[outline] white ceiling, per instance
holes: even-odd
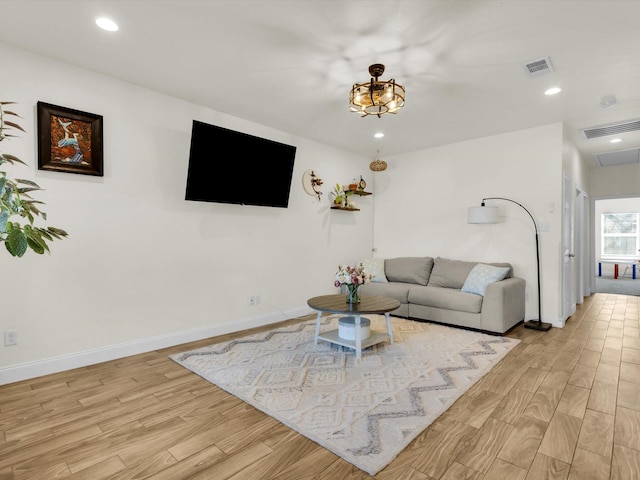
[[[640,147],[640,133],[623,133],[621,143],[610,145],[607,137],[585,140],[579,129],[640,118],[640,1],[588,0],[413,0],[188,0],[14,1],[0,0],[0,42],[159,91],[212,109],[374,158],[380,149],[380,157],[562,121],[579,148],[597,166],[592,154]],[[393,78],[406,87],[406,106],[396,115],[362,118],[348,110],[348,92],[353,83],[368,81],[368,66],[374,62],[387,65],[382,79]],[[522,64],[549,56],[555,71],[529,79]],[[93,20],[103,14],[117,21],[121,29],[113,34],[97,29]],[[542,91],[556,84],[564,89],[558,96],[546,97]],[[618,103],[608,108],[600,107],[601,99],[614,94]],[[382,140],[372,138],[377,130],[386,133]],[[2,64],[3,75],[11,69]]]

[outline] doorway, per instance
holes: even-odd
[[[640,239],[640,196],[627,197],[602,198],[594,200],[593,231],[594,245],[592,263],[594,267],[594,292],[640,296]],[[621,226],[616,225],[616,218],[620,218]],[[635,280],[633,274],[635,265]]]

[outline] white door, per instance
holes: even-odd
[[[573,190],[570,179],[565,175],[563,176],[562,215],[562,295],[563,315],[562,319],[563,323],[570,316],[575,312],[576,308],[574,289],[573,259],[574,255],[572,239],[573,239],[573,223],[572,208]]]
[[[585,197],[580,188],[576,187],[575,194],[575,225],[574,229],[575,233],[574,246],[574,270],[575,268],[574,284],[575,302],[581,305],[585,296],[585,282],[584,267],[585,269],[584,253],[586,248],[587,236],[584,213],[585,209]]]

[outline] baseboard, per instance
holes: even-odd
[[[314,312],[307,307],[301,307],[287,311],[275,313],[192,329],[144,339],[58,356],[6,367],[0,368],[0,385],[7,384],[73,369],[83,367],[134,355],[226,334],[263,326],[306,315]]]

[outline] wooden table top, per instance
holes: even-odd
[[[307,302],[308,306],[315,310],[334,313],[380,314],[392,311],[396,309],[400,306],[400,302],[390,297],[367,295],[360,295],[361,302],[353,305],[346,302],[346,294],[335,294],[333,295],[326,295],[310,298]]]

